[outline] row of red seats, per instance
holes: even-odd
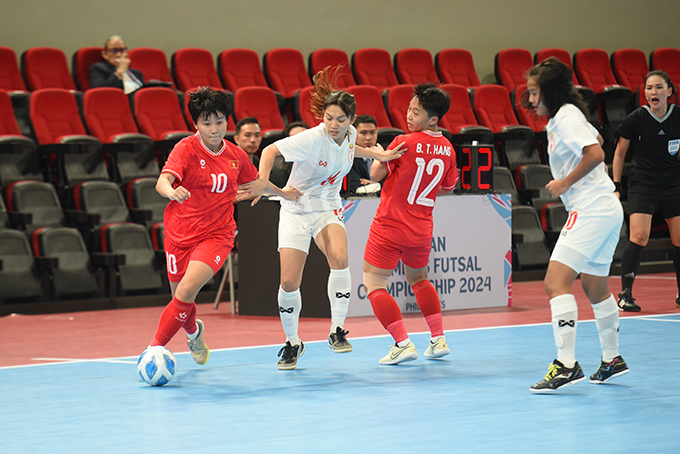
[[[392,58],[386,50],[375,48],[360,49],[352,55],[351,64],[347,54],[339,49],[320,49],[310,53],[306,70],[302,53],[296,49],[282,48],[271,50],[264,55],[261,67],[257,53],[248,49],[228,49],[218,54],[216,66],[210,51],[198,48],[183,48],[172,54],[170,70],[164,51],[153,48],[137,48],[129,51],[133,67],[140,69],[148,81],[153,79],[173,83],[173,87],[183,91],[202,85],[234,91],[245,86],[268,86],[282,94],[286,98],[291,98],[297,90],[311,85],[311,76],[326,66],[344,65],[345,70],[337,81],[341,88],[353,85],[372,85],[382,90],[395,85],[434,81],[471,87],[480,85],[471,53],[463,49],[444,49],[434,56],[427,49],[411,48],[400,50]],[[534,56],[526,49],[504,49],[496,55],[496,76],[498,81],[511,91],[524,81],[526,69],[549,56],[555,56],[575,69],[574,80],[600,93],[608,86],[619,84],[634,91],[638,88],[649,69],[664,69],[676,84],[680,82],[680,49],[661,48],[649,53],[649,65],[644,53],[637,49],[620,49],[609,56],[603,49],[582,49],[571,56],[566,50],[557,48],[539,50]],[[36,90],[42,88],[89,89],[89,68],[93,62],[101,61],[101,47],[86,47],[75,52],[72,59],[73,77],[69,73],[66,56],[61,50],[47,47],[32,48],[22,53],[20,73],[14,50],[0,46],[0,90]]]

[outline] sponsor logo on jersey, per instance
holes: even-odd
[[[320,160],[318,164],[320,166],[327,167],[327,161],[324,161]]]
[[[200,163],[201,169],[205,169],[206,161],[204,159],[200,159]]]
[[[217,255],[214,260],[216,264],[219,264],[221,261],[221,256],[219,255]]]
[[[230,159],[229,164],[230,169],[239,169],[239,161],[237,160],[231,160]]]
[[[680,139],[676,139],[674,140],[670,140],[668,144],[668,151],[671,156],[675,156],[678,152],[680,148]]]

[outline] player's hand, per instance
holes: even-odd
[[[545,187],[550,193],[553,198],[557,198],[564,194],[568,190],[570,186],[563,181],[565,180],[559,180],[551,180]]]
[[[287,200],[292,201],[297,203],[299,200],[304,194],[296,188],[291,186],[287,186],[282,189],[283,195],[281,196]]]
[[[181,204],[190,197],[190,193],[187,189],[182,186],[178,186],[178,187],[168,194],[168,198],[172,201],[176,201]]]
[[[250,182],[239,185],[236,196],[235,200],[239,201],[251,199],[255,199],[252,204],[254,206],[260,199],[263,194],[268,183],[266,180],[260,178]]]
[[[404,141],[398,145],[394,149],[384,150],[380,144],[378,144],[371,149],[379,155],[377,159],[382,162],[390,161],[397,158],[401,157],[408,148],[406,146]]]

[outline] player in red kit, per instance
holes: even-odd
[[[431,84],[417,84],[407,112],[407,122],[411,134],[396,137],[388,150],[402,143],[406,144],[407,151],[398,159],[384,163],[374,162],[371,169],[371,179],[378,182],[386,176],[382,189],[380,204],[371,226],[364,256],[363,279],[374,313],[395,340],[395,344],[386,356],[380,360],[380,364],[392,365],[417,359],[418,355],[415,347],[408,337],[397,302],[387,291],[387,281],[400,260],[404,263],[406,277],[414,292],[416,301],[430,328],[432,338],[424,356],[430,359],[442,357],[450,353],[444,336],[440,300],[435,288],[428,279],[427,271],[433,231],[433,221],[432,214],[437,194],[451,194],[458,179],[455,152],[451,144],[438,129],[438,122],[449,109],[450,101],[447,93]]]
[[[239,185],[256,179],[259,175],[246,152],[224,139],[228,117],[231,113],[230,101],[224,92],[203,87],[191,93],[188,108],[197,131],[195,135],[184,139],[175,146],[162,170],[155,189],[159,194],[170,199],[164,215],[165,247],[168,274],[173,298],[161,315],[158,329],[150,346],[165,346],[181,327],[186,331],[190,351],[194,360],[203,366],[209,360],[209,350],[203,339],[204,324],[196,318],[195,298],[200,290],[222,266],[233,246],[236,226],[233,216],[233,202]]]

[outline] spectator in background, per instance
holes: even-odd
[[[237,122],[236,127],[236,132],[234,138],[235,143],[248,154],[251,161],[256,167],[259,166],[259,158],[255,155],[259,151],[262,140],[261,129],[258,120],[254,117],[245,117]]]
[[[111,87],[123,89],[125,94],[129,94],[144,86],[144,81],[143,74],[138,70],[130,68],[130,59],[128,54],[128,50],[122,38],[118,35],[114,35],[107,40],[101,54],[105,61],[92,64],[90,71],[90,84],[91,88],[104,87]]]
[[[372,159],[355,157],[353,165],[347,177],[349,194],[355,194],[359,187],[379,183],[371,180],[370,175],[370,171]],[[377,121],[372,115],[359,115],[355,120],[354,125],[357,131],[357,138],[356,145],[366,148],[371,148],[377,145]]]
[[[282,156],[276,156],[274,164],[271,171],[270,180],[273,184],[281,188],[285,187],[293,167],[293,162],[286,162]],[[283,138],[293,136],[309,128],[307,124],[303,121],[298,121],[289,123],[283,131]]]

